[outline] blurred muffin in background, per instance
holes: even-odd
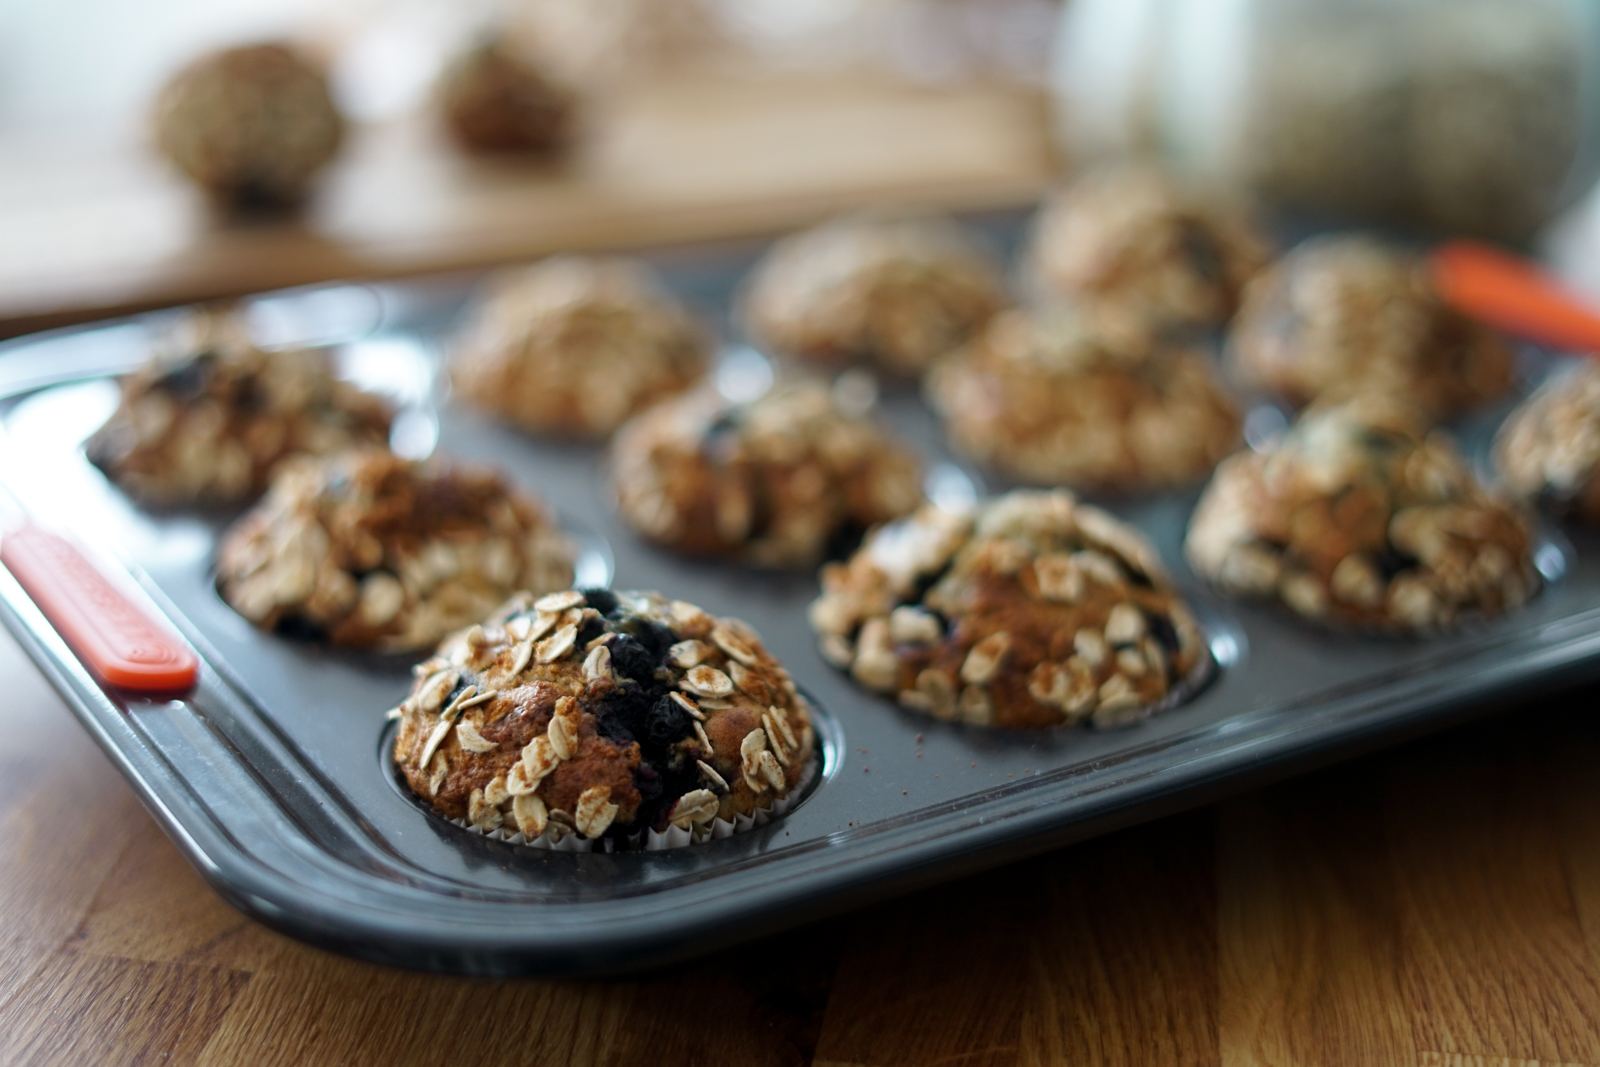
[[[1036,218],[1025,267],[1030,286],[1043,298],[1095,299],[1113,304],[1155,328],[1174,326],[1220,326],[1234,314],[1244,283],[1268,260],[1268,242],[1244,212],[1230,205],[1186,196],[1156,169],[1122,166],[1088,172],[1046,199]]]
[[[918,375],[937,357],[963,343],[994,314],[1011,302],[996,264],[954,223],[944,218],[887,218],[858,215],[835,219],[777,242],[752,272],[742,296],[739,314],[755,342],[773,352],[831,365],[869,363],[896,375]]]
[[[450,64],[440,78],[437,93],[448,132],[459,146],[469,153],[547,155],[557,153],[572,140],[576,98],[544,75],[534,64],[515,53],[507,43],[497,38],[469,49]]]
[[[1220,465],[1191,517],[1184,550],[1195,571],[1227,593],[1245,597],[1275,597],[1301,616],[1324,623],[1398,633],[1434,633],[1458,624],[1464,616],[1500,614],[1520,606],[1541,588],[1533,562],[1533,530],[1518,509],[1482,486],[1445,432],[1430,430],[1427,412],[1393,395],[1366,393],[1309,407],[1280,442],[1265,452],[1241,451]]]
[[[1561,517],[1574,517],[1592,525],[1600,525],[1600,364],[1589,358],[1547,382],[1508,417],[1495,440],[1494,461],[1504,487],[1516,496]]]
[[[908,513],[922,501],[920,465],[915,453],[879,426],[867,413],[848,409],[831,390],[814,382],[782,385],[746,404],[729,401],[709,385],[651,408],[619,431],[613,447],[612,480],[622,518],[644,538],[688,555],[737,559],[760,566],[781,567],[815,563],[841,542],[849,549],[869,526]]]
[[[384,446],[388,439],[392,412],[386,401],[336,377],[323,349],[264,352],[253,345],[235,312],[212,309],[188,315],[162,342],[148,364],[120,380],[122,399],[114,414],[87,442],[87,457],[126,492],[145,503],[166,507],[241,504],[262,493],[281,461],[296,455],[325,455],[361,445]]]
[[[1445,418],[1503,395],[1514,380],[1514,355],[1506,342],[1491,330],[1445,305],[1434,292],[1421,257],[1365,233],[1311,237],[1251,281],[1229,337],[1230,360],[1243,383],[1268,389],[1299,406],[1325,394],[1358,390],[1394,393],[1424,407],[1434,418]]]
[[[1037,310],[1010,310],[995,317],[969,344],[939,361],[927,378],[927,394],[955,448],[1005,475],[1023,482],[1107,491],[1135,492],[1187,484],[1206,475],[1239,442],[1239,415],[1203,353],[1161,341],[1142,329],[1087,308],[1056,304]]]
[[[606,437],[631,415],[688,386],[705,373],[710,346],[708,337],[685,308],[667,293],[652,270],[641,262],[618,258],[560,256],[497,275],[471,313],[456,343],[450,370],[453,385],[466,400],[534,433],[560,438],[589,439]]]
[[[344,136],[344,121],[332,102],[324,72],[286,45],[267,44],[223,50],[202,56],[174,76],[159,95],[153,113],[154,138],[161,152],[220,205],[231,209],[284,207],[303,201],[317,172],[336,154]]]

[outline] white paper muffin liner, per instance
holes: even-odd
[[[784,815],[811,786],[820,768],[820,755],[814,752],[793,788],[766,807],[757,809],[751,815],[736,815],[732,821],[718,817],[707,825],[690,829],[669,826],[665,833],[650,829],[624,839],[619,849],[615,838],[600,838],[601,851],[654,851],[702,844],[714,840],[720,840],[765,825],[773,819]],[[532,840],[520,831],[513,832],[502,829],[486,832],[461,819],[449,819],[452,824],[489,839],[546,850],[566,852],[593,852],[597,842],[551,821],[543,832]]]

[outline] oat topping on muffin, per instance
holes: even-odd
[[[573,94],[549,80],[534,63],[516,53],[506,42],[496,39],[477,45],[456,58],[441,76],[437,93],[448,130],[455,142],[467,152],[547,154],[561,150],[572,136],[575,105]]]
[[[1512,413],[1496,437],[1494,457],[1503,486],[1512,494],[1563,517],[1574,516],[1589,524],[1600,524],[1600,426],[1600,365],[1588,358],[1549,381]]]
[[[456,346],[451,367],[452,383],[466,400],[532,432],[556,437],[585,439],[607,436],[629,417],[660,399],[685,389],[706,371],[710,341],[686,310],[662,288],[653,271],[644,263],[620,258],[561,256],[497,276],[470,315]]]
[[[491,470],[436,461],[406,461],[384,450],[369,449],[287,464],[261,502],[226,532],[219,549],[216,582],[226,602],[259,627],[337,644],[398,651],[427,647],[454,630],[483,618],[515,591],[564,589],[572,580],[573,549],[546,507]]]
[[[610,473],[622,518],[645,538],[689,555],[737,558],[757,565],[779,567],[815,563],[840,542],[853,543],[868,526],[909,512],[923,499],[918,458],[868,416],[842,412],[829,388],[802,381],[776,387],[757,400],[738,405],[707,386],[656,406],[626,425],[614,442]]]
[[[292,49],[279,43],[229,49],[202,56],[176,75],[157,98],[153,118],[155,139],[163,154],[222,205],[238,207],[290,205],[304,198],[316,173],[335,155],[343,138],[344,122],[333,103],[324,73]]]
[[[1088,172],[1050,197],[1039,211],[1026,257],[1031,284],[1043,295],[1106,302],[1153,327],[1222,325],[1233,313],[1246,280],[1267,261],[1268,245],[1245,213],[1227,204],[1186,196],[1158,171],[1142,167],[1121,166]]]
[[[1301,244],[1251,282],[1229,338],[1230,358],[1244,382],[1266,388],[1299,405],[1323,395],[1363,390],[1395,393],[1443,418],[1503,395],[1512,382],[1514,366],[1511,348],[1492,331],[1446,306],[1435,294],[1420,256],[1363,233],[1315,237]]]
[[[807,702],[749,625],[652,593],[589,589],[515,598],[486,621],[449,637],[431,658],[416,667],[413,691],[400,706],[394,757],[412,791],[440,814],[485,832],[547,840],[572,834],[633,844],[646,831],[665,833],[675,827],[698,841],[715,835],[715,825],[776,810],[801,785],[816,744]]]
[[[1497,614],[1521,605],[1540,588],[1532,560],[1533,533],[1521,513],[1482,487],[1444,432],[1429,430],[1425,413],[1392,397],[1366,394],[1308,409],[1282,441],[1268,451],[1240,453],[1222,462],[1192,516],[1185,549],[1194,570],[1226,592],[1240,596],[1277,597],[1302,617],[1376,631],[1427,632],[1447,628],[1465,615]]]
[[[999,314],[971,343],[937,363],[927,381],[927,393],[956,448],[1011,478],[1032,483],[1114,491],[1137,491],[1183,485],[1201,478],[1236,445],[1239,434],[1239,415],[1202,352],[1161,342],[1142,330],[1122,328],[1087,309],[1059,305],[1031,311],[1015,310]]]
[[[391,412],[385,401],[335,377],[325,352],[318,350],[264,352],[255,347],[232,312],[206,311],[189,315],[163,342],[151,362],[121,380],[121,402],[112,416],[87,442],[87,457],[132,496],[158,506],[224,505],[246,502],[263,492],[277,466],[288,456],[328,454],[359,445],[382,446],[388,440]]]
[[[1008,728],[1046,727],[1090,720],[1103,727],[1134,722],[1182,695],[1211,662],[1199,627],[1140,533],[1101,510],[1078,502],[1069,491],[1016,491],[990,500],[966,515],[927,505],[910,517],[879,527],[849,561],[822,568],[822,595],[811,605],[810,618],[823,657],[868,689],[897,697],[900,704],[941,719]]]
[[[995,312],[1010,303],[997,267],[951,221],[934,218],[882,218],[858,215],[835,219],[777,242],[750,276],[741,304],[742,321],[757,343],[777,353],[828,364],[872,363],[893,374],[916,375],[937,357],[963,342]]]

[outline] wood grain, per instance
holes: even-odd
[[[1527,788],[1526,773],[1545,762],[1544,747],[1522,743],[1506,751],[1463,750],[1419,768],[1393,771],[1384,804],[1404,948],[1406,995],[1411,1004],[1415,1040],[1420,1047],[1445,1053],[1553,1061],[1600,1062],[1600,984],[1578,920],[1552,817],[1550,791]]]
[[[610,982],[484,981],[423,975],[358,963],[292,942],[236,914],[200,882],[9,638],[0,638],[0,673],[8,679],[0,805],[0,1064],[568,1064],[631,1067],[719,1064],[1186,1065],[1417,1065],[1421,1067],[1600,1067],[1596,921],[1600,914],[1600,727],[1590,711],[1600,689],[1579,691],[1402,748],[720,954],[670,971]]]
[[[1208,810],[1166,820],[1036,861],[1039,895],[1027,908],[1037,934],[1029,939],[1029,992],[1024,1013],[1018,1062],[1027,1064],[1210,1065],[1218,1063],[1218,955],[1214,812]]]
[[[247,973],[228,969],[138,962],[81,954],[66,947],[45,954],[25,976],[7,984],[7,993],[0,1001],[0,1032],[7,1035],[7,1053],[19,1062],[108,1063],[174,1062],[193,1063],[203,1053],[205,1035],[216,1029],[250,979]]]
[[[572,249],[614,248],[762,234],[805,223],[836,211],[884,201],[962,208],[1010,206],[1034,201],[1056,170],[1045,133],[1045,107],[1039,93],[999,88],[923,89],[883,81],[785,78],[758,80],[686,79],[595,102],[580,150],[559,168],[468,161],[448,150],[429,126],[413,123],[360,130],[300,220],[223,223],[142,145],[98,146],[68,142],[0,145],[0,337],[110,314],[348,277],[385,277],[476,267]]]
[[[1365,764],[1254,793],[1218,807],[1220,982],[1220,1033],[1226,1067],[1356,1063],[1378,1067],[1416,1063],[1409,1017],[1402,994],[1400,930],[1378,795],[1374,795],[1373,765]]]
[[[1016,1062],[1022,1007],[1017,991],[1028,983],[1028,944],[1037,926],[1036,897],[1028,880],[1015,891],[981,897],[981,880],[966,880],[846,919],[848,946],[834,979],[816,1057],[826,1062],[859,1063],[893,1067],[934,1062],[950,1048],[962,1049],[961,1063],[985,1067]]]

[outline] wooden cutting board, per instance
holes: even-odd
[[[967,209],[1013,206],[1035,199],[1054,174],[1044,98],[1032,91],[992,87],[934,90],[860,78],[739,80],[705,78],[653,85],[590,106],[583,144],[563,166],[545,167],[467,160],[451,150],[426,120],[359,130],[300,219],[238,224],[213,219],[199,196],[143,146],[0,145],[0,337],[137,310],[347,277],[391,277],[515,261],[567,249],[617,248],[761,234],[799,225],[844,208],[887,201]]]

